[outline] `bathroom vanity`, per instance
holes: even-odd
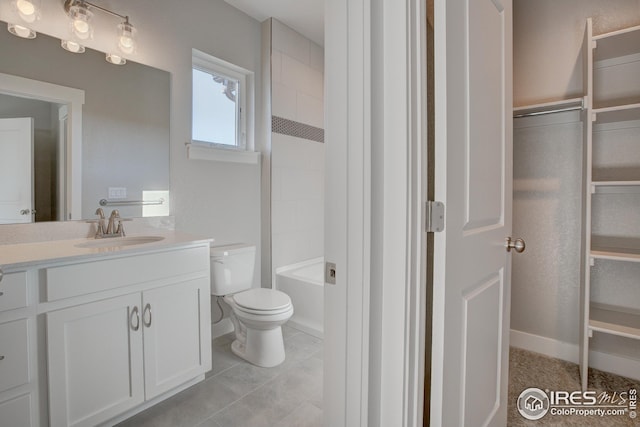
[[[92,426],[104,423],[110,425],[154,404],[203,379],[205,372],[211,369],[211,351],[209,239],[198,240],[183,234],[170,232],[153,236],[106,239],[81,239],[0,246],[0,265],[3,273],[0,282],[0,426]]]

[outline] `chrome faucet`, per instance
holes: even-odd
[[[95,239],[115,237],[124,237],[125,233],[123,223],[126,219],[121,218],[118,210],[113,210],[110,215],[106,227],[105,226],[105,216],[102,208],[98,208],[95,213],[100,218],[97,220],[92,220],[87,222],[93,223],[97,223],[97,228],[95,236]]]

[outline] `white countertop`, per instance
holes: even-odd
[[[144,252],[212,243],[213,239],[202,238],[184,233],[172,231],[160,231],[152,233],[146,233],[142,235],[129,235],[124,239],[145,236],[162,236],[162,240],[146,243],[123,246],[116,246],[119,238],[87,239],[56,240],[31,243],[0,245],[0,267],[7,269],[17,269],[35,266],[35,265],[50,264],[61,262],[70,262],[88,259],[94,259],[129,254],[144,253]],[[100,247],[77,247],[79,245],[93,242],[101,242],[98,244],[106,244],[113,241],[114,246]]]

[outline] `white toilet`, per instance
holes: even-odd
[[[254,245],[241,244],[211,247],[211,294],[222,298],[231,309],[231,319],[234,325],[236,338],[231,347],[235,354],[255,365],[263,367],[273,367],[283,362],[285,358],[284,346],[281,327],[293,314],[293,307],[289,296],[281,291],[263,288],[252,288],[256,249]]]

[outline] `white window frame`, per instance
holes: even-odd
[[[193,48],[192,53],[192,67],[204,72],[213,73],[238,80],[239,84],[237,108],[239,116],[236,141],[237,145],[220,144],[192,139],[188,147],[189,158],[207,159],[214,160],[247,162],[247,159],[241,160],[235,159],[233,155],[229,156],[229,151],[253,153],[255,147],[254,136],[255,113],[254,102],[254,73],[248,70],[200,51]],[[207,152],[212,150],[225,151],[223,155]],[[193,128],[193,114],[191,124]]]

